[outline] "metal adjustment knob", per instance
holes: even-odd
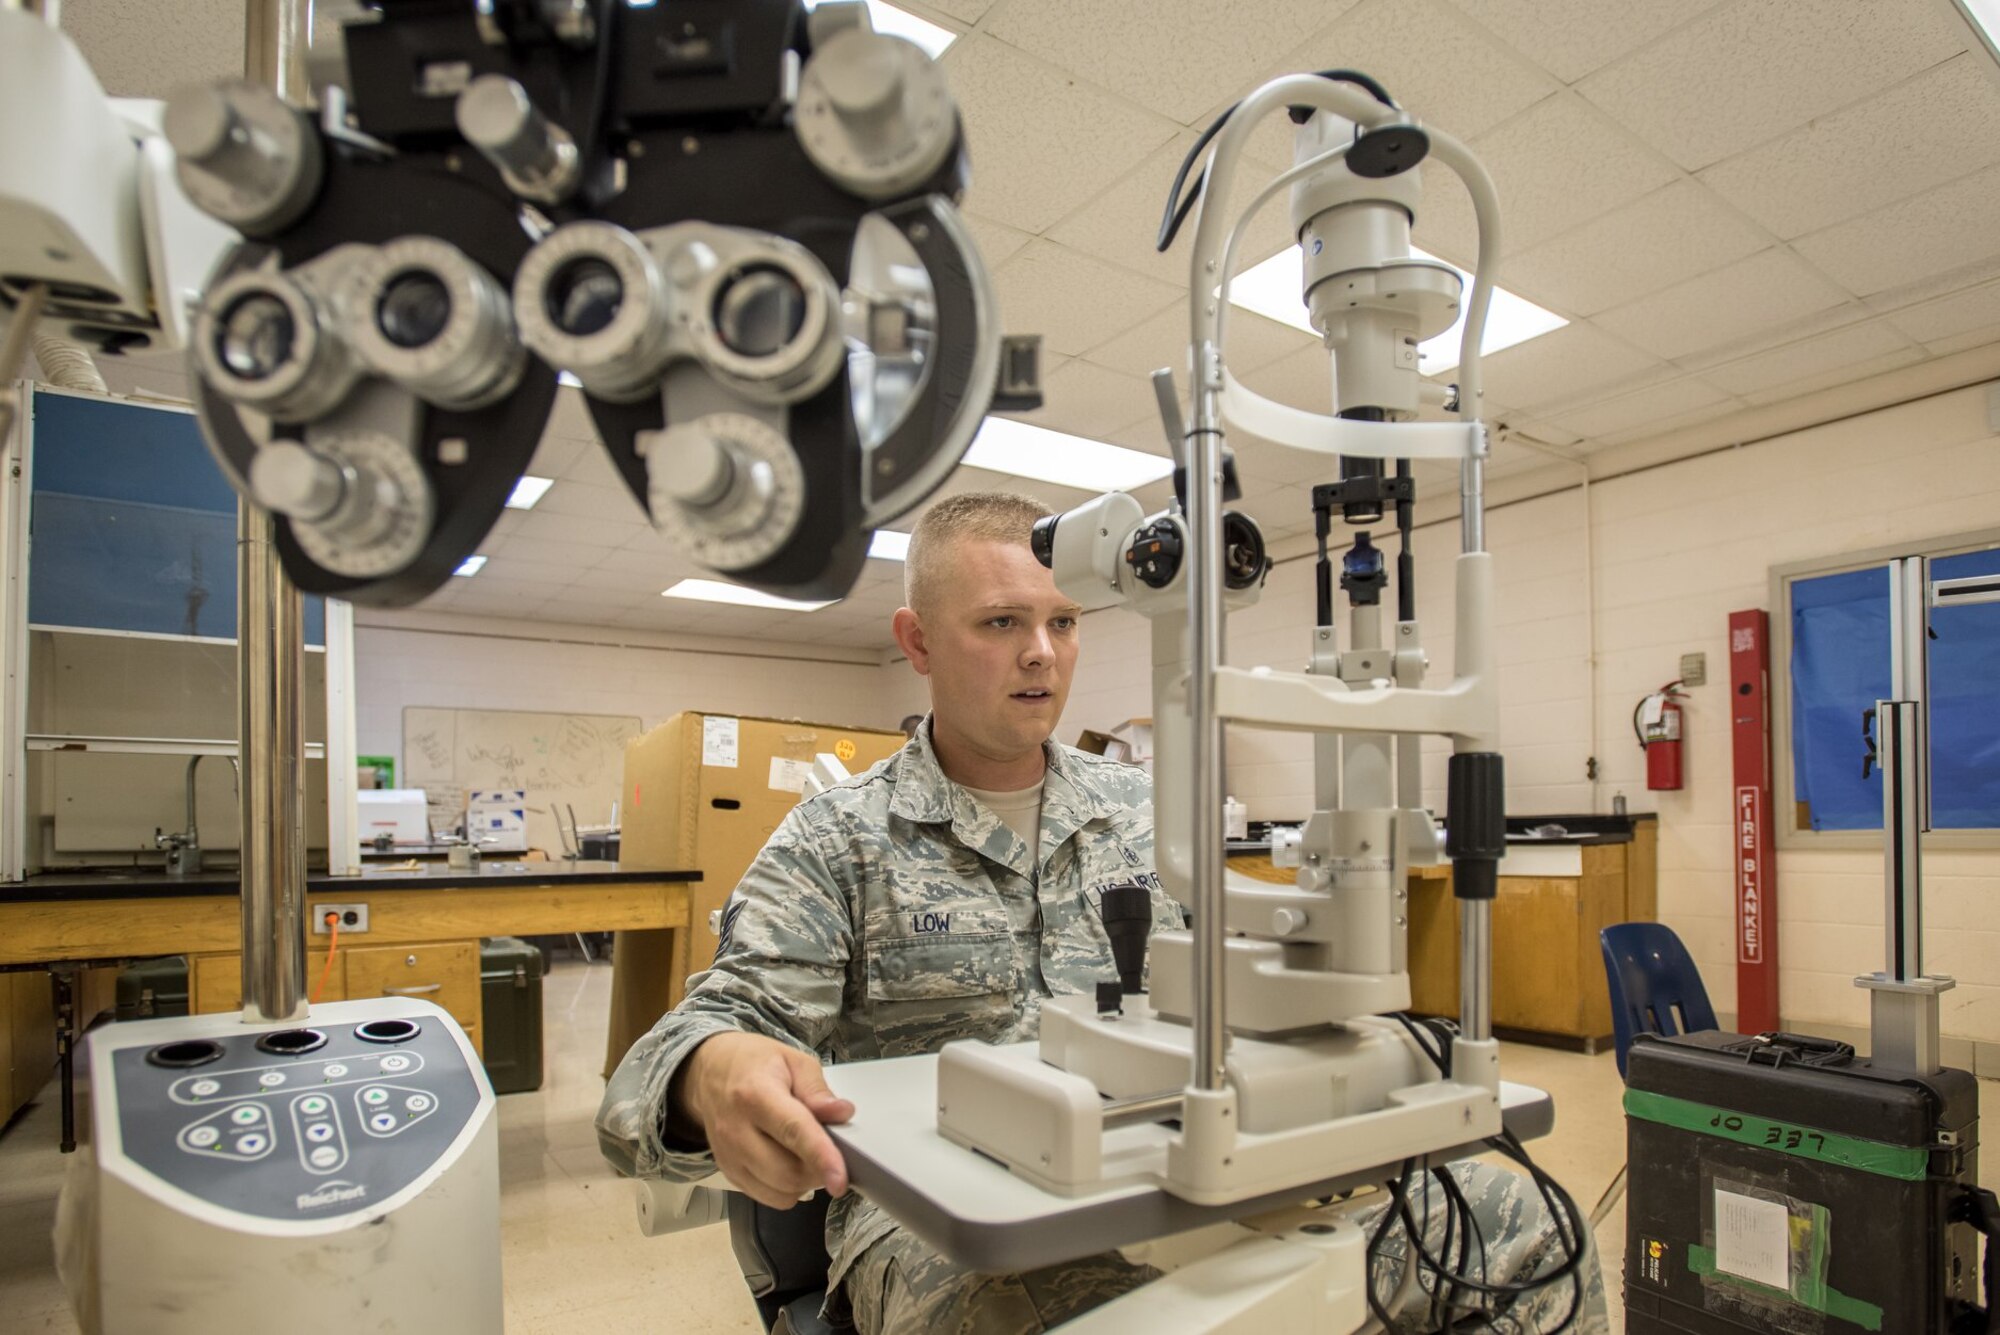
[[[461,92],[455,107],[457,125],[467,140],[487,158],[517,195],[542,203],[558,203],[574,191],[581,177],[580,156],[572,135],[543,116],[520,83],[501,74],[486,74],[474,80]]]
[[[803,72],[795,126],[802,145],[817,167],[845,189],[868,199],[887,199],[910,191],[935,173],[947,160],[957,139],[957,112],[941,73],[926,53],[908,40],[855,28],[838,32],[816,47]]]
[[[161,124],[177,156],[177,176],[190,199],[207,214],[252,236],[276,233],[297,219],[309,206],[320,184],[323,154],[317,131],[305,117],[268,89],[241,79],[182,90],[167,100]]]
[[[654,493],[685,506],[698,508],[713,505],[727,494],[737,475],[737,460],[725,444],[706,432],[686,431],[654,438],[653,448],[662,449],[662,455],[650,471]]]
[[[1270,834],[1271,849],[1270,854],[1273,866],[1283,869],[1296,869],[1303,865],[1302,848],[1302,830],[1297,827],[1274,827]]]
[[[743,413],[713,413],[641,435],[649,479],[648,500],[654,522],[685,552],[701,563],[726,571],[749,569],[768,559],[796,532],[804,513],[804,477],[796,454],[784,435],[767,423]]]
[[[262,501],[268,486],[273,499],[265,502],[292,519],[292,534],[309,557],[329,570],[355,578],[376,578],[403,568],[419,554],[431,527],[435,506],[434,493],[416,457],[401,440],[370,428],[352,425],[314,433],[308,445],[265,446],[253,462],[252,489]],[[338,494],[329,507],[330,477],[338,480]],[[287,512],[278,502],[299,501],[300,509]]]
[[[250,468],[250,487],[257,500],[269,509],[297,520],[320,521],[332,516],[347,493],[347,479],[339,465],[295,441],[279,440],[258,449]]]
[[[1273,934],[1279,936],[1290,936],[1306,926],[1308,919],[1304,911],[1284,906],[1273,911],[1271,919],[1271,929]]]

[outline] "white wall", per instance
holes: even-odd
[[[892,728],[906,711],[885,695],[878,654],[784,645],[757,647],[644,634],[438,616],[423,619],[423,627],[386,624],[395,614],[363,612],[356,639],[358,753],[395,755],[402,773],[402,710],[418,706],[637,715],[646,728],[687,709]],[[603,643],[615,633],[627,643]]]
[[[1595,752],[1604,768],[1595,786],[1584,775],[1593,748],[1583,498],[1577,488],[1491,511],[1487,539],[1496,559],[1503,739],[1514,813],[1607,810],[1614,791],[1660,816],[1660,915],[1688,941],[1719,1010],[1734,1012],[1727,613],[1767,605],[1770,567],[1992,526],[2000,512],[2000,445],[1987,426],[1984,386],[1960,390],[1757,443],[1600,482],[1592,487],[1598,658]],[[1865,1028],[1868,1004],[1851,979],[1881,966],[1882,871],[1879,852],[1785,852],[1778,858],[1782,1014],[1786,1021]],[[1931,852],[1926,859],[1927,967],[1960,980],[1943,1001],[1946,1034],[2000,1043],[2000,848],[1991,852]],[[1147,628],[1128,612],[1086,617],[1083,657],[1061,735],[1149,713]],[[1706,652],[1709,684],[1694,690],[1688,709],[1688,787],[1677,793],[1649,794],[1628,718],[1637,698],[1677,675],[1680,654]],[[1228,786],[1256,818],[1297,818],[1311,808],[1310,745],[1304,738],[1235,732],[1230,742]],[[1302,665],[1313,604],[1310,559],[1280,565],[1256,608],[1230,618],[1230,662]],[[1457,548],[1457,525],[1446,522],[1417,532],[1419,610],[1436,681],[1450,669],[1451,560]],[[1426,800],[1442,807],[1443,748],[1426,754]]]

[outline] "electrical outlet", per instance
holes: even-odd
[[[322,903],[313,906],[309,913],[313,935],[327,934],[329,930],[325,921],[325,914],[334,913],[339,914],[339,931],[341,935],[364,934],[369,930],[368,907],[366,903]]]

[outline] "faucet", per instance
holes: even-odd
[[[197,824],[196,773],[204,754],[198,753],[189,757],[185,772],[186,815],[187,823],[185,831],[163,833],[156,827],[155,844],[165,851],[165,871],[171,877],[186,877],[201,872],[202,856]],[[240,766],[236,757],[227,757],[232,768],[234,785],[240,790]]]

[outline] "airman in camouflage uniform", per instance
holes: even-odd
[[[731,897],[714,966],[690,979],[685,1001],[636,1044],[612,1077],[597,1124],[606,1154],[625,1174],[690,1180],[716,1171],[706,1150],[668,1145],[661,1126],[667,1091],[684,1057],[706,1038],[730,1029],[772,1035],[832,1063],[928,1052],[961,1037],[1006,1044],[1035,1038],[1043,997],[1087,992],[1116,973],[1098,907],[1104,888],[1137,880],[1154,889],[1155,931],[1181,928],[1181,908],[1161,891],[1154,867],[1150,779],[1142,770],[1048,742],[1039,866],[1031,866],[1025,841],[940,771],[925,728],[897,755],[793,809]],[[827,1220],[832,1285],[843,1282],[861,1331],[1035,1331],[1080,1313],[1154,1276],[1112,1254],[1018,1276],[979,1276],[943,1259],[872,1204],[851,1193],[834,1202]],[[1492,1278],[1546,1270],[1553,1243],[1539,1200],[1519,1177],[1503,1169],[1467,1164],[1458,1170],[1482,1222]],[[1518,1313],[1524,1330],[1553,1329],[1570,1302],[1569,1285],[1560,1285]],[[1604,1330],[1602,1292],[1593,1257],[1578,1329]],[[1442,1242],[1441,1192],[1434,1192],[1429,1242],[1434,1254]],[[1401,1269],[1386,1259],[1385,1293]]]
[[[934,1052],[956,1038],[1008,1044],[1036,1038],[1044,997],[1088,992],[1117,974],[1098,906],[1107,887],[1138,884],[1151,889],[1156,929],[1184,925],[1154,871],[1150,777],[1142,771],[1052,743],[1077,653],[1079,610],[1028,552],[1029,529],[1045,509],[1020,497],[960,495],[934,505],[916,526],[906,565],[909,605],[896,613],[896,638],[915,671],[929,679],[934,710],[899,753],[855,778],[801,803],[782,823],[732,894],[713,966],[689,980],[685,1000],[633,1046],[611,1078],[597,1124],[606,1156],[626,1174],[688,1180],[715,1172],[718,1155],[736,1186],[779,1209],[821,1184],[836,1197],[827,1215],[830,1314],[850,1311],[863,1334],[1030,1335],[1150,1281],[1156,1272],[1109,1254],[1017,1276],[977,1275],[938,1256],[869,1202],[845,1192],[845,1166],[822,1126],[853,1114],[825,1085],[820,1064]],[[1523,1276],[1548,1244],[1540,1204],[1504,1169],[1462,1169],[1485,1235],[1489,1277]],[[1519,1329],[1553,1328],[1569,1301],[1563,1286]],[[1584,1311],[1604,1328],[1593,1256]]]

